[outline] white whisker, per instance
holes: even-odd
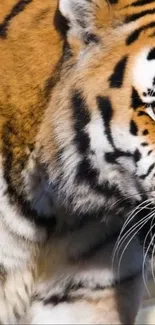
[[[141,225],[144,221],[148,219],[148,215],[142,218],[142,219],[137,222],[129,229],[128,230],[121,238],[119,244],[117,248],[116,254],[114,255],[118,255],[119,252],[123,244],[130,235]]]
[[[121,231],[120,235],[122,233],[127,226],[136,215],[144,209],[148,207],[151,203],[148,201],[150,201],[149,199],[145,201],[138,205],[132,212],[128,217],[125,222],[121,230]],[[143,204],[145,203],[149,203],[144,206],[142,207],[140,206]],[[138,210],[136,214],[133,213],[137,210]]]
[[[112,269],[113,267],[116,255],[118,255],[119,251],[123,244],[126,240],[132,233],[134,231],[146,220],[148,219],[149,220],[152,216],[152,211],[151,213],[145,216],[140,220],[138,221],[129,229],[128,230],[120,239],[119,237],[119,241],[117,243],[116,247],[115,247],[112,259]]]
[[[149,250],[154,240],[155,236],[155,235],[154,235],[151,240],[149,245],[144,256],[142,269],[143,281],[146,289],[150,297],[151,297],[150,293],[148,289],[145,275],[145,264]],[[149,233],[151,231],[150,229]]]
[[[145,237],[145,239],[143,245],[143,257],[145,254],[145,246],[147,239],[151,232],[151,236],[153,237],[152,232],[153,226],[154,228],[153,222],[155,218],[155,214],[154,217],[152,219],[151,223],[150,228]],[[153,212],[151,213],[155,213],[155,211]]]
[[[154,265],[154,260],[153,262],[155,250],[155,244],[152,251],[151,262],[151,267],[152,275],[154,283],[155,283],[155,278]]]
[[[136,215],[144,209],[146,208],[151,204],[149,203],[143,207],[141,207],[141,205],[148,202],[150,200],[146,200],[146,201],[141,203],[140,205],[136,207],[128,217],[125,222],[122,228],[118,238],[116,242],[116,244],[114,248],[113,256],[115,256],[115,254],[119,245],[121,236],[124,230],[130,222],[134,219]],[[133,213],[136,212],[135,214]],[[136,211],[137,209],[137,213]]]
[[[150,191],[141,192],[127,196],[126,198],[120,199],[114,202],[111,206],[112,208],[116,206],[117,206],[117,204],[121,203],[130,199],[131,198],[136,197],[138,195],[143,195],[147,193],[150,193],[155,192],[154,190],[152,191],[148,190]],[[149,199],[148,199],[144,201],[139,204],[138,206],[143,204],[144,202],[149,201],[151,200]],[[151,205],[151,202],[150,203]]]
[[[147,218],[145,218],[147,219],[143,221],[141,226],[137,228],[139,229],[137,230],[136,231],[132,236],[125,246],[121,254],[118,265],[118,277],[119,279],[120,268],[122,259],[125,252],[127,248],[132,240],[136,235],[143,227],[149,220],[152,216],[151,215]]]

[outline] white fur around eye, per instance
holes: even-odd
[[[155,111],[150,105],[146,110],[147,114],[155,121]]]
[[[134,86],[138,92],[143,103],[149,104],[155,101],[155,94],[154,96],[155,88],[154,82],[155,78],[155,60],[148,60],[147,58],[151,48],[144,48],[136,57],[134,61],[132,77],[133,77],[132,81]]]

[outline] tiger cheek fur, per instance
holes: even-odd
[[[81,27],[78,18],[78,12],[80,16],[81,5],[76,4],[77,10],[77,21],[72,20],[74,14],[74,0],[68,15],[71,15],[71,25],[68,37],[68,55],[63,64],[59,80],[52,93],[52,99],[46,112],[38,137],[36,154],[38,158],[47,168],[48,177],[52,184],[51,191],[55,190],[61,197],[62,201],[74,212],[79,215],[88,213],[102,215],[104,210],[110,210],[116,200],[120,199],[120,205],[116,206],[120,214],[125,212],[125,203],[121,204],[121,200],[133,197],[128,201],[132,207],[146,197],[149,190],[149,199],[154,201],[154,122],[150,117],[148,109],[153,111],[154,100],[151,94],[154,88],[154,63],[150,64],[148,57],[153,47],[153,39],[139,39],[129,47],[127,41],[129,25],[123,29],[123,14],[117,17],[115,29],[111,29],[106,20],[107,28],[104,24],[104,14],[105,6],[97,6],[93,3],[85,23],[85,28]],[[113,67],[112,72],[109,68],[109,63]],[[103,16],[103,22],[101,22],[101,12]],[[80,29],[78,35],[76,27]],[[61,92],[62,96],[57,96]],[[109,16],[109,25],[111,21]],[[89,28],[87,25],[89,20]]]

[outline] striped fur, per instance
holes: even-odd
[[[11,0],[0,5],[0,54],[1,60],[0,75],[1,79],[0,94],[0,234],[1,238],[0,253],[0,323],[5,324],[42,324],[71,323],[126,324],[133,323],[140,304],[143,286],[141,276],[143,254],[139,234],[134,238],[130,237],[130,244],[125,252],[118,275],[119,259],[122,255],[117,256],[116,265],[111,269],[113,251],[119,233],[125,221],[136,207],[146,201],[154,207],[155,195],[154,189],[155,179],[155,131],[154,127],[155,113],[155,1],[147,0],[59,0]],[[147,209],[143,209],[142,214],[138,214],[137,219],[147,215]],[[121,249],[120,254],[126,249],[126,240]]]

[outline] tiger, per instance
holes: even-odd
[[[143,296],[144,286],[142,272],[145,256],[154,244],[154,210],[155,144],[154,140],[155,102],[155,0],[18,0],[4,1],[0,5],[0,54],[1,58],[0,77],[0,216],[0,324],[134,324]]]

